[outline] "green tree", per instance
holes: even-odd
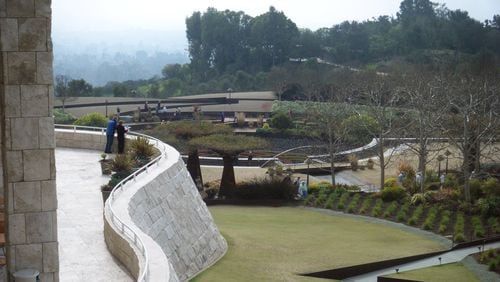
[[[283,12],[278,12],[275,8],[271,6],[268,12],[254,18],[251,23],[250,36],[250,43],[253,49],[253,58],[258,62],[260,67],[264,70],[268,70],[273,66],[288,61],[292,47],[292,43],[299,35],[298,29],[295,23],[286,17]]]
[[[215,134],[211,135],[205,136],[192,139],[189,143],[191,146],[211,150],[222,156],[224,165],[219,194],[222,197],[231,197],[233,188],[235,188],[236,184],[234,172],[234,163],[240,153],[250,150],[261,149],[267,147],[266,141],[260,138],[254,137],[250,137],[239,135]]]
[[[69,96],[76,97],[81,97],[92,96],[93,90],[93,86],[85,81],[84,79],[81,79],[77,80],[70,80],[68,83],[67,87],[68,87],[67,91]]]

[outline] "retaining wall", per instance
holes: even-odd
[[[218,230],[209,212],[187,170],[178,151],[167,145],[167,161],[153,169],[161,170],[145,182],[140,181],[142,187],[135,188],[136,192],[129,198],[128,213],[133,222],[143,232],[148,235],[159,245],[166,256],[175,273],[170,273],[170,280],[188,280],[214,263],[224,255],[227,249],[227,243]],[[144,260],[139,251],[129,240],[125,238],[111,221],[109,216],[105,214],[104,235],[109,251],[118,258],[136,278],[141,271],[141,266]],[[102,151],[107,137],[100,132],[87,132],[68,130],[56,130],[56,147],[82,148]],[[149,257],[149,261],[154,261],[155,257]]]
[[[227,249],[227,243],[220,234],[205,204],[202,200],[197,189],[185,167],[184,162],[180,159],[139,191],[132,197],[129,207],[129,213],[132,219],[138,227],[156,241],[160,246],[172,265],[180,280],[187,280],[206,268],[219,259]]]

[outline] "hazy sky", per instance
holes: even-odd
[[[142,30],[160,31],[165,35],[170,32],[172,38],[185,38],[185,19],[195,11],[206,11],[207,7],[214,7],[219,10],[240,10],[252,16],[256,16],[266,12],[271,5],[284,13],[301,28],[309,28],[313,30],[322,27],[328,27],[346,20],[356,20],[360,21],[381,15],[396,16],[401,0],[253,0],[249,1],[229,0],[180,0],[175,1],[163,0],[53,0],[53,34],[56,41],[62,33],[88,37],[94,33],[131,31],[134,36]],[[481,21],[492,18],[493,14],[500,14],[500,0],[439,0],[432,2],[445,3],[449,9],[459,9],[468,11],[472,17]]]

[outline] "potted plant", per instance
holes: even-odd
[[[374,163],[373,159],[369,158],[367,161],[367,168],[369,169],[373,169],[374,167]]]
[[[100,161],[101,165],[101,168],[102,174],[109,175],[111,174],[111,167],[110,165],[112,161],[111,159],[107,159],[107,154],[103,153],[102,152]]]

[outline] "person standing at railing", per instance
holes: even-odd
[[[115,131],[117,126],[117,122],[115,117],[112,118],[110,115],[110,119],[107,124],[106,133],[107,140],[106,142],[105,153],[112,153],[112,147]]]
[[[123,154],[125,145],[125,133],[128,132],[128,128],[123,125],[123,121],[121,120],[120,120],[116,128],[117,133],[118,149],[118,154]]]

